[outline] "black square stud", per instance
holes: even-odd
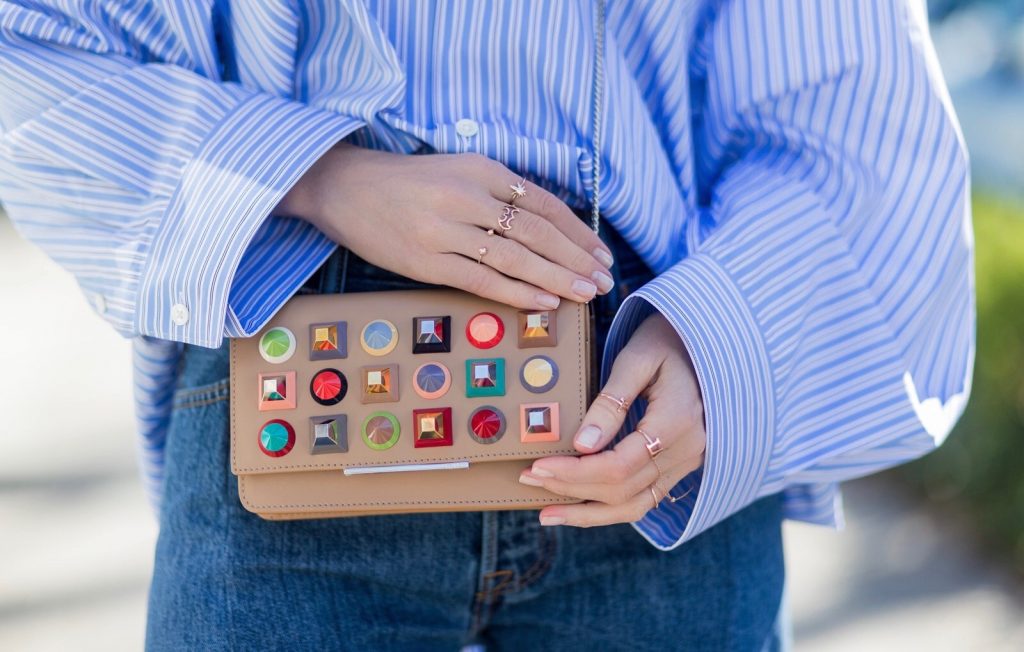
[[[413,317],[413,334],[414,338],[412,352],[416,354],[433,353],[446,353],[451,351],[451,320],[450,316]]]

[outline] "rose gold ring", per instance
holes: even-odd
[[[600,392],[598,396],[609,400],[616,404],[616,408],[617,412],[622,413],[628,410],[630,403],[623,398],[614,396],[605,392]]]
[[[478,250],[478,264],[482,263],[482,258],[487,254],[488,250],[486,247],[480,247]]]
[[[676,497],[671,495],[671,491],[666,497],[673,503],[674,503],[687,497],[693,491],[693,487],[689,488],[683,495]]]
[[[651,459],[652,462],[655,466],[658,472],[659,480],[663,473],[663,472],[660,466],[657,462],[657,461],[653,456]]]
[[[645,445],[652,459],[665,450],[659,437],[653,437],[641,428],[636,428],[636,431],[641,434],[645,441]]]
[[[501,230],[501,234],[503,235],[512,228],[512,223],[520,209],[510,204],[506,204],[503,209],[503,213],[501,218],[499,218],[499,227]]]
[[[655,490],[654,485],[652,485],[647,488],[650,490],[652,497],[654,501],[654,509],[660,509],[660,501]]]
[[[526,196],[526,190],[525,185],[526,179],[524,176],[518,183],[510,186],[512,193],[512,197],[509,204],[514,204],[515,201]]]

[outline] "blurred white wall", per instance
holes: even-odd
[[[157,528],[137,480],[132,427],[129,344],[90,310],[72,277],[17,236],[7,219],[0,214],[0,395],[3,404],[0,440],[0,650],[138,650],[142,648],[146,592]]]

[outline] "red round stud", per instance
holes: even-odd
[[[327,406],[338,404],[347,393],[347,383],[343,374],[339,370],[327,368],[320,371],[312,378],[310,385],[310,391],[313,398],[319,404]]]
[[[505,432],[506,424],[504,416],[498,408],[491,406],[481,406],[472,412],[469,418],[470,435],[476,442],[484,444],[490,444],[499,440]]]
[[[480,349],[488,349],[497,345],[501,340],[504,334],[504,325],[499,316],[489,312],[482,312],[475,315],[467,322],[466,336],[472,345]]]

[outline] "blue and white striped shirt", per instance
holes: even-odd
[[[605,351],[604,372],[640,320],[654,309],[668,317],[691,353],[703,393],[708,437],[705,466],[673,491],[697,486],[690,498],[652,511],[634,526],[654,545],[669,550],[764,495],[784,491],[786,516],[822,524],[840,521],[838,483],[918,456],[940,444],[961,412],[969,392],[975,337],[967,155],[928,36],[923,7],[915,0],[690,0],[650,2],[611,1],[608,8],[602,156],[603,215],[659,275],[620,308]],[[552,2],[384,0],[0,0],[0,194],[18,229],[73,274],[109,323],[136,342],[137,404],[145,469],[154,489],[159,489],[164,440],[181,342],[211,347],[258,331],[335,247],[309,223],[268,215],[287,190],[320,155],[340,139],[396,151],[480,152],[558,192],[572,206],[586,207],[592,185],[590,101],[594,4],[584,0]],[[461,118],[477,122],[476,134],[463,136],[454,127]]]

